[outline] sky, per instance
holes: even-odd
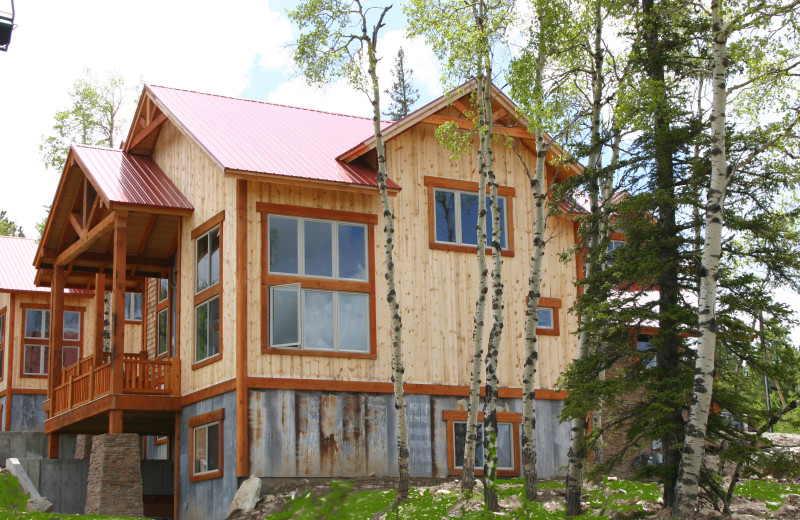
[[[68,92],[87,67],[100,77],[120,73],[129,85],[144,83],[349,114],[371,116],[371,106],[365,95],[340,82],[324,90],[308,86],[303,78],[294,75],[290,47],[297,35],[284,11],[297,3],[293,1],[233,0],[211,2],[203,0],[141,0],[134,2],[87,0],[15,0],[15,27],[8,52],[0,54],[0,210],[22,227],[27,237],[39,237],[34,225],[43,218],[55,194],[60,173],[45,168],[39,149],[42,137],[51,133],[56,112],[70,107]],[[378,46],[384,57],[379,66],[382,88],[390,88],[396,49],[403,45],[408,65],[414,70],[414,81],[421,94],[417,107],[441,95],[438,61],[424,42],[407,40],[402,29],[405,23],[397,5]],[[135,109],[132,99],[121,115],[130,124]],[[10,11],[10,0],[0,0],[0,11]],[[384,111],[390,101],[382,99]]]

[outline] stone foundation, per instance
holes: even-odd
[[[85,514],[116,515],[134,517],[143,517],[142,482],[140,464],[139,435],[135,434],[102,434],[93,437],[88,479]]]
[[[75,455],[75,459],[89,459],[91,454],[93,436],[86,434],[80,434],[76,436]]]

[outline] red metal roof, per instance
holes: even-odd
[[[279,175],[373,187],[377,186],[375,169],[357,164],[351,164],[336,160],[339,155],[373,134],[373,124],[371,119],[220,96],[156,86],[148,86],[158,103],[183,126],[223,169],[238,171]],[[386,183],[390,189],[400,189],[399,185],[390,180]],[[382,122],[384,128],[391,123]]]
[[[123,151],[82,145],[73,145],[72,149],[75,157],[88,177],[93,180],[96,188],[111,204],[122,204],[193,211],[193,206],[153,160],[147,157],[123,153]]]
[[[0,236],[0,291],[7,292],[50,292],[50,287],[37,287],[34,282],[36,275],[36,268],[32,265],[38,246],[37,240],[17,237]],[[90,291],[82,290],[66,289],[67,294],[94,294]]]

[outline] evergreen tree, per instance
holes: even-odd
[[[393,121],[401,119],[409,114],[414,103],[418,100],[419,96],[418,90],[413,85],[413,69],[405,67],[405,56],[403,48],[400,47],[397,54],[393,74],[394,80],[391,90],[388,89],[383,92],[388,93],[392,101],[387,112],[382,113]]]

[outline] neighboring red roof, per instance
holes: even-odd
[[[37,287],[34,282],[36,274],[36,269],[33,265],[34,258],[38,247],[37,241],[33,239],[14,237],[0,236],[0,292],[50,292],[50,287]],[[94,294],[90,291],[68,289],[64,292],[71,294]]]
[[[111,203],[193,211],[193,206],[151,158],[124,153],[123,151],[82,145],[73,145],[72,149],[75,158],[82,167],[85,174],[93,180],[98,191]]]
[[[371,119],[220,96],[156,86],[147,86],[159,104],[180,123],[223,169],[247,172],[278,175],[366,186],[377,186],[375,169],[358,164],[346,163],[335,159],[342,153],[373,134],[373,123]],[[397,184],[390,180],[386,183],[390,189],[400,189]],[[383,121],[382,126],[386,127],[391,124]]]

